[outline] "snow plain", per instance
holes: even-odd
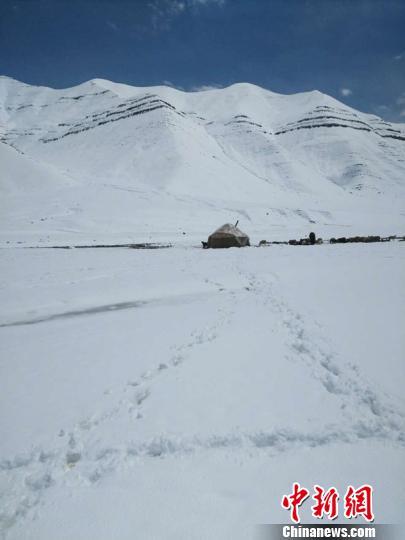
[[[297,247],[281,245],[223,250],[203,250],[198,247],[217,226],[238,220],[253,242],[305,237],[311,230],[324,238],[362,234],[405,234],[405,128],[354,110],[319,92],[282,96],[248,84],[189,94],[170,88],[135,88],[97,79],[67,90],[34,87],[0,76],[0,537],[9,540],[251,539],[256,524],[289,521],[279,502],[295,480],[310,488],[316,484],[340,489],[367,483],[374,486],[376,523],[403,522],[405,442],[404,360],[405,284],[405,242]],[[171,242],[174,248],[153,250],[113,249],[46,249],[51,246],[132,242]],[[303,521],[311,521],[307,506],[302,510]]]
[[[6,249],[2,251],[1,314],[1,426],[7,436],[1,442],[0,478],[2,495],[0,521],[5,539],[66,539],[251,538],[255,524],[288,521],[278,502],[294,481],[310,486],[316,483],[345,490],[348,484],[370,483],[374,486],[376,522],[399,522],[405,500],[402,478],[404,458],[404,382],[405,256],[402,242],[385,244],[300,247],[281,246],[207,251],[183,247],[150,251],[117,249],[45,250]]]

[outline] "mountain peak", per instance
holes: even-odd
[[[5,180],[7,197],[20,197],[23,190],[38,202],[37,215],[44,213],[40,201],[50,200],[48,214],[62,230],[66,220],[79,228],[85,215],[95,227],[110,227],[107,217],[112,203],[120,210],[114,218],[128,230],[133,226],[156,229],[162,221],[178,228],[182,218],[201,212],[209,220],[229,221],[227,213],[242,215],[264,227],[267,222],[276,223],[288,221],[310,225],[314,223],[339,222],[341,213],[353,208],[353,216],[372,216],[375,204],[384,204],[395,209],[404,194],[405,162],[405,136],[399,127],[374,116],[361,113],[318,91],[281,95],[249,83],[237,83],[225,88],[208,91],[186,92],[167,86],[136,87],[97,78],[68,89],[59,90],[26,85],[4,76],[0,81],[0,140],[19,151],[10,156],[10,178]],[[33,181],[14,179],[13,168],[25,178],[29,161],[20,162],[22,153],[40,165],[33,167]],[[402,223],[401,213],[393,209],[392,218]]]

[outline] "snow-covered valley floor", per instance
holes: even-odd
[[[393,242],[382,244],[363,244],[204,250],[187,247],[150,251],[119,249],[43,250],[1,249],[0,267],[0,533],[8,540],[250,539],[256,523],[287,522],[290,516],[280,507],[281,496],[289,492],[294,481],[307,485],[337,486],[343,493],[348,485],[372,484],[375,491],[374,509],[377,523],[393,523],[402,521],[405,493],[403,478],[405,458],[405,404],[403,396],[405,337],[405,243]],[[312,519],[304,508],[303,521]]]

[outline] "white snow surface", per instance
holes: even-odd
[[[0,539],[13,540],[251,539],[256,524],[290,521],[279,502],[296,480],[310,489],[315,484],[345,492],[347,486],[373,485],[376,523],[403,522],[405,443],[404,357],[405,347],[405,242],[294,247],[282,245],[221,250],[196,249],[221,223],[238,221],[255,245],[262,239],[281,240],[307,235],[310,230],[323,237],[357,234],[404,234],[405,128],[354,110],[319,92],[283,96],[245,83],[221,90],[187,93],[166,87],[137,88],[97,79],[66,91],[32,87],[2,76],[0,90]],[[152,250],[114,249],[34,249],[39,246],[147,242],[172,242],[173,248]],[[301,511],[302,521],[312,521],[307,504]]]
[[[115,249],[45,250],[3,249],[1,261],[0,422],[3,435],[0,445],[0,526],[6,540],[134,539],[251,538],[256,523],[289,522],[279,502],[295,480],[311,489],[314,484],[337,487],[343,493],[348,485],[373,484],[376,521],[394,523],[402,520],[405,495],[403,487],[404,457],[404,382],[405,253],[401,242],[381,244],[337,245],[206,250],[183,247],[150,251]],[[311,519],[304,507],[302,518]]]

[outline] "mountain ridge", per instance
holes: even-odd
[[[69,217],[69,222],[77,233],[102,230],[104,234],[127,234],[132,229],[142,229],[144,235],[153,231],[176,236],[181,228],[199,230],[205,220],[215,226],[242,212],[248,215],[259,231],[298,227],[300,218],[307,224],[320,221],[319,215],[330,215],[330,225],[341,220],[336,215],[344,211],[346,225],[351,227],[357,222],[369,231],[376,208],[386,217],[391,212],[390,227],[403,227],[403,216],[400,205],[405,189],[405,133],[401,125],[387,122],[376,116],[358,111],[319,91],[287,95],[277,94],[249,83],[238,83],[223,89],[186,92],[168,87],[134,87],[97,78],[68,89],[53,89],[28,85],[3,76],[0,80],[0,141],[40,163],[46,170],[57,171],[55,183],[41,194],[42,185],[5,178],[9,209],[21,201],[21,185],[25,185],[25,211],[9,211],[5,231],[27,230],[27,220],[38,239],[38,220],[57,220],[53,213],[42,216],[43,207],[29,205],[29,199],[49,202],[57,198],[59,207],[68,206],[82,209]],[[114,211],[109,208],[110,200],[116,199],[117,190],[125,192],[134,205],[135,218],[119,196]],[[275,208],[277,220],[268,225],[269,208]],[[68,193],[66,201],[59,201],[61,190]],[[105,215],[111,213],[111,218],[106,226]],[[61,178],[74,179],[65,185]],[[191,219],[196,215],[197,229]],[[53,230],[47,229],[47,236],[52,236]],[[359,214],[368,218],[359,221]]]

